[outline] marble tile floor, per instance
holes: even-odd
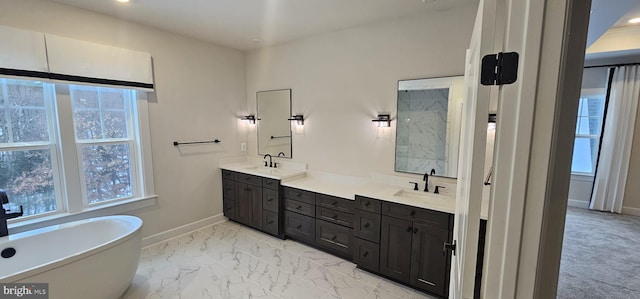
[[[127,299],[152,298],[184,298],[189,299],[212,298],[301,298],[307,299],[318,298],[435,298],[359,269],[351,262],[291,240],[281,240],[232,222],[223,222],[143,249],[137,271],[132,284],[122,298]]]

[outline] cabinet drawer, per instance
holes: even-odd
[[[312,217],[316,216],[315,215],[315,207],[314,205],[290,199],[286,199],[286,209],[290,211],[291,211]]]
[[[315,195],[313,192],[292,188],[284,188],[284,197],[286,198],[293,199],[299,201],[300,201],[313,205],[315,204]]]
[[[306,242],[313,243],[315,239],[315,218],[310,217],[287,211],[285,211],[285,232],[287,235]]]
[[[316,206],[319,206],[333,209],[347,213],[353,213],[354,201],[337,197],[321,194],[316,194]]]
[[[316,218],[329,222],[345,226],[352,228],[353,226],[353,215],[351,214],[335,210],[322,207],[316,207]]]
[[[234,181],[232,180],[224,179],[223,182],[223,199],[233,200],[235,198],[234,189]]]
[[[275,235],[279,235],[279,221],[278,214],[273,212],[267,211],[263,211],[263,225],[262,227],[264,231],[270,234]]]
[[[357,210],[356,209],[354,217],[354,235],[362,239],[377,243],[381,242],[380,241],[381,216],[380,214]]]
[[[381,202],[378,200],[370,198],[359,196],[356,195],[356,201],[355,208],[360,210],[377,213],[380,213],[381,209]]]
[[[382,205],[382,214],[401,219],[417,221],[446,229],[449,229],[449,220],[451,215],[447,213],[414,207],[395,203],[383,202]]]
[[[369,241],[354,237],[352,242],[353,252],[353,260],[359,267],[370,271],[377,272],[379,271],[379,263],[380,245]]]
[[[236,214],[235,201],[231,200],[224,199],[223,202],[223,211],[224,215],[230,219],[235,220],[236,218]]]
[[[278,190],[266,189],[267,188],[263,189],[263,209],[276,213],[278,213],[279,209],[279,199],[278,194],[279,196]]]
[[[267,178],[262,178],[262,185],[265,189],[266,188],[272,189],[277,191],[279,189],[280,183],[279,185],[279,180]]]
[[[352,252],[351,251],[350,245],[352,237],[352,230],[346,227],[320,220],[316,220],[316,234],[315,236],[316,244],[334,251],[346,256],[351,256]]]
[[[222,178],[224,179],[228,179],[232,180],[235,179],[235,172],[230,171],[228,170],[224,170],[223,168],[222,173]]]
[[[257,186],[262,186],[262,178],[257,176],[250,175],[241,173],[236,173],[235,175],[235,179],[236,181],[245,183]]]

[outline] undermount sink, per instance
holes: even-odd
[[[262,173],[269,174],[275,174],[279,173],[279,169],[275,168],[262,167],[254,166],[250,166],[245,168],[244,169]]]
[[[274,168],[259,166],[252,165],[250,166],[244,167],[241,169],[257,174],[269,175],[278,177],[294,175],[299,172],[299,171],[288,169]]]
[[[393,195],[396,196],[411,200],[418,200],[439,199],[444,199],[444,197],[442,197],[436,194],[426,192],[416,191],[404,190],[400,190]]]

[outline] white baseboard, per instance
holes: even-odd
[[[143,248],[157,243],[162,242],[199,229],[203,227],[219,223],[226,221],[227,219],[223,214],[219,214],[213,216],[180,226],[172,229],[149,236],[142,238],[142,246]]]
[[[568,199],[568,206],[573,207],[575,207],[587,209],[589,208],[589,201],[580,200],[572,199]]]
[[[622,211],[622,215],[623,214],[627,215],[640,216],[640,208],[623,207]]]

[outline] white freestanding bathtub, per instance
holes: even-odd
[[[118,298],[126,291],[134,276],[138,266],[141,249],[141,234],[142,220],[136,217],[119,215],[94,218],[61,224],[7,236],[0,238],[0,251],[4,250],[3,256],[15,249],[15,255],[8,258],[0,257],[0,283],[49,283],[49,298],[54,299],[111,299]]]

